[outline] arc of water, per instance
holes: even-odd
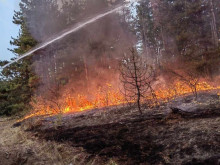
[[[118,11],[124,7],[126,6],[124,4],[115,8],[104,13],[98,15],[90,19],[76,25],[70,28],[59,35],[54,37],[48,41],[38,46],[31,50],[19,57],[5,65],[0,69],[3,69],[20,60],[28,56],[29,56],[35,52],[41,49],[46,47],[51,44],[61,39],[62,39],[68,35],[75,32],[88,25],[108,15],[117,11]]]

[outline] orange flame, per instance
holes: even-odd
[[[46,107],[44,106],[39,108],[39,107],[30,114],[21,120],[36,116],[49,116],[74,112],[77,112],[99,108],[107,107],[112,106],[124,104],[128,103],[124,97],[124,95],[118,90],[113,89],[112,85],[107,83],[104,91],[104,93],[102,88],[99,89],[92,98],[94,98],[90,100],[87,96],[83,95],[79,95],[76,97],[71,97],[69,96],[65,98],[63,103],[62,108],[57,111],[52,108],[48,105]],[[168,88],[160,88],[155,91],[155,94],[156,98],[165,102],[175,98],[175,97],[190,93],[192,93],[192,89],[188,86],[185,84],[180,82],[176,82],[172,87]],[[216,87],[211,85],[206,82],[202,82],[197,84],[197,91],[203,91],[220,89],[220,85]],[[152,97],[151,97],[147,97],[145,98],[152,99]]]

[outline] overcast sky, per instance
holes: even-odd
[[[13,57],[14,57],[13,53],[6,49],[13,47],[10,44],[11,36],[15,37],[18,36],[19,29],[20,28],[12,23],[12,19],[14,14],[14,10],[19,10],[19,5],[18,5],[20,0],[0,0],[0,60],[9,60]]]

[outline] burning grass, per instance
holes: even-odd
[[[192,95],[182,97],[174,100],[161,107],[152,109],[144,109],[144,113],[142,117],[137,115],[138,110],[134,107],[123,107],[116,109],[112,108],[99,110],[87,111],[80,114],[72,114],[64,115],[62,119],[62,124],[58,127],[54,127],[56,117],[49,117],[45,119],[40,127],[34,128],[31,131],[41,138],[54,141],[60,143],[68,144],[72,147],[82,147],[87,153],[91,154],[93,158],[97,156],[101,158],[105,163],[112,159],[119,164],[184,164],[196,162],[210,162],[214,165],[219,158],[218,154],[220,151],[219,131],[220,133],[219,124],[220,104],[219,99],[216,93],[206,93],[198,93],[198,100],[195,102]],[[170,106],[186,107],[183,109],[191,114],[184,116],[171,113]]]
[[[49,116],[69,113],[85,111],[93,109],[99,109],[105,107],[116,106],[129,103],[136,102],[132,100],[126,100],[123,94],[118,89],[114,89],[111,84],[106,84],[106,86],[98,89],[98,91],[94,92],[93,96],[88,96],[80,94],[76,96],[66,95],[62,96],[61,101],[53,100],[52,99],[52,103],[42,98],[38,98],[34,104],[34,109],[29,115],[25,116],[22,120],[30,118],[36,116]],[[167,102],[179,96],[192,93],[192,88],[185,84],[186,83],[178,82],[170,87],[158,88],[155,91],[155,96],[159,102]],[[206,82],[198,83],[196,87],[198,92],[203,91],[220,89],[220,86],[213,86]],[[150,96],[145,96],[146,100],[150,100],[153,98]],[[155,105],[151,103],[151,107]],[[142,101],[145,103],[145,100]]]
[[[57,117],[53,116],[43,118],[39,117],[30,118],[22,122],[20,127],[12,128],[11,125],[14,121],[0,123],[0,127],[3,131],[0,134],[1,138],[0,141],[1,151],[9,154],[17,164],[26,160],[25,164],[36,164],[36,162],[44,164],[96,164],[100,165],[113,164],[123,165],[144,164],[191,164],[211,162],[211,164],[215,164],[219,160],[220,144],[220,129],[219,127],[220,121],[219,117],[220,113],[220,100],[215,90],[211,92],[199,92],[197,101],[195,101],[193,95],[183,96],[164,104],[163,106],[146,109],[141,117],[137,114],[138,110],[134,107],[125,106],[119,107],[111,107],[77,113],[63,115],[61,119],[61,123],[57,125]],[[189,113],[185,116],[178,114],[173,114],[170,108],[171,106],[180,108]],[[7,163],[8,159],[0,153],[0,158]],[[12,154],[19,153],[18,156]]]

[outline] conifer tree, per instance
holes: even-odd
[[[1,88],[0,89],[0,115],[11,115],[25,111],[30,110],[30,102],[34,92],[34,89],[37,83],[37,77],[32,70],[32,61],[31,57],[27,57],[11,65],[3,70],[0,79]],[[13,23],[21,27],[17,38],[12,38],[10,44],[16,47],[10,50],[18,57],[25,53],[35,46],[37,43],[33,38],[28,31],[24,17],[22,11],[18,11],[20,12],[15,12],[13,19]],[[6,61],[1,61],[1,67],[8,62]]]

